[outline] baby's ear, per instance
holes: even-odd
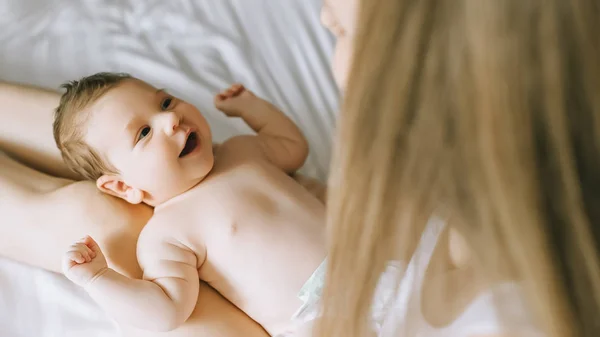
[[[104,175],[97,179],[96,184],[98,188],[103,192],[123,199],[132,204],[138,204],[142,202],[144,196],[144,192],[127,184],[121,179],[117,176],[113,175]]]

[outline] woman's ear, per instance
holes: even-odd
[[[96,187],[104,193],[118,197],[123,199],[132,204],[138,204],[142,202],[144,196],[144,192],[127,184],[117,176],[113,175],[104,175],[96,180]]]

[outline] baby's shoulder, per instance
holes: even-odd
[[[143,229],[140,234],[138,240],[138,251],[148,249],[152,250],[162,246],[176,244],[182,242],[187,242],[193,231],[194,225],[190,223],[189,218],[176,214],[176,212],[170,210],[168,211],[164,211],[156,212]]]
[[[193,240],[190,240],[191,231],[183,229],[181,226],[170,226],[174,223],[172,218],[163,212],[159,212],[149,221],[140,234],[137,245],[136,254],[140,265],[144,270],[145,273],[150,269],[157,273],[157,268],[163,268],[165,261],[182,262],[188,264],[196,264],[196,258],[203,258],[203,246],[198,244],[190,245]]]
[[[182,234],[182,221],[181,216],[171,209],[164,209],[166,210],[156,211],[144,227],[137,242],[144,242],[148,240],[154,241],[163,240],[169,240]]]

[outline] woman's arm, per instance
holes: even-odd
[[[79,180],[77,176],[64,165],[60,153],[55,144],[52,132],[53,113],[59,102],[60,96],[57,92],[36,87],[0,82],[0,148],[14,158],[30,167],[55,176]]]
[[[103,194],[90,181],[74,182],[66,179],[53,177],[30,168],[0,153],[0,255],[28,264],[57,272],[61,271],[60,261],[63,252],[71,243],[87,234],[93,235],[101,245],[111,266],[120,272],[132,277],[141,277],[135,251],[137,239],[140,232],[152,215],[152,209],[146,206],[130,204]]]

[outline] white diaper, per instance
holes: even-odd
[[[322,311],[321,307],[322,303],[321,299],[325,282],[325,278],[327,267],[327,259],[321,263],[321,264],[310,277],[300,290],[298,297],[302,300],[303,304],[292,317],[293,326],[300,328],[304,331],[320,316]],[[378,283],[373,300],[372,309],[372,315],[373,329],[377,332],[379,332],[384,317],[390,308],[402,269],[400,264],[396,262],[389,262]],[[288,333],[280,336],[290,336],[295,335],[295,333]]]
[[[327,267],[327,260],[324,260],[305,283],[299,291],[298,296],[303,303],[303,304],[292,317],[293,322],[304,323],[315,320],[320,314],[320,306],[323,289],[325,282],[325,278]]]

